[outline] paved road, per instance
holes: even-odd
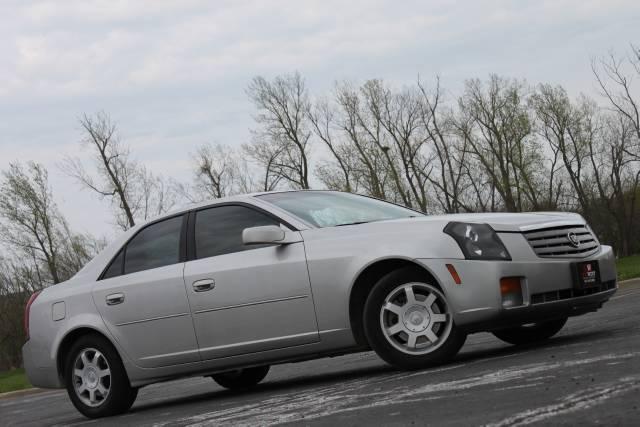
[[[28,396],[0,399],[0,425],[138,425],[145,426],[270,425],[287,423],[309,425],[477,425],[510,426],[532,423],[562,425],[593,424],[620,425],[638,425],[640,417],[640,283],[624,286],[601,311],[572,319],[558,336],[541,345],[515,348],[507,345],[487,334],[472,335],[455,361],[443,367],[409,373],[396,371],[383,364],[372,352],[274,367],[265,381],[252,391],[239,394],[223,390],[210,379],[202,378],[177,381],[151,386],[142,390],[131,412],[123,416],[106,420],[88,421],[76,412],[63,392],[55,391]]]

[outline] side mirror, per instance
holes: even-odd
[[[300,242],[302,239],[290,232],[286,232],[278,226],[271,225],[269,226],[263,226],[247,228],[243,230],[242,238],[245,245],[262,244],[286,244]]]

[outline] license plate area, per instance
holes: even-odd
[[[584,261],[580,262],[572,263],[572,270],[574,282],[574,287],[577,289],[581,289],[590,288],[601,284],[599,264],[598,261]]]

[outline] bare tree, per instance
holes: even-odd
[[[386,108],[390,101],[391,93],[381,80],[369,80],[363,84],[359,91],[362,99],[360,104],[362,108],[355,111],[357,122],[363,134],[377,150],[376,155],[385,161],[384,166],[392,182],[392,193],[394,201],[398,201],[409,207],[413,205],[409,188],[403,178],[401,159],[403,154],[388,133],[382,118]]]
[[[567,191],[567,197],[576,199],[579,209],[588,215],[593,201],[591,191],[591,177],[588,160],[589,156],[589,146],[592,145],[597,131],[597,107],[593,101],[585,97],[581,97],[577,103],[572,103],[563,87],[553,87],[547,84],[541,84],[530,99],[530,104],[536,116],[536,131],[547,144],[551,152],[551,164],[547,198],[557,206],[561,203],[563,181],[562,176],[568,177],[571,191]],[[563,205],[567,208],[573,208],[573,204],[570,200]]]
[[[434,90],[430,92],[418,79],[417,86],[422,97],[420,105],[420,118],[427,140],[433,151],[434,162],[436,166],[434,173],[429,175],[428,179],[435,191],[435,198],[444,212],[449,213],[458,213],[463,210],[468,211],[476,210],[473,201],[473,192],[471,197],[466,197],[467,190],[474,187],[469,181],[469,172],[466,168],[469,156],[465,138],[461,139],[456,136],[451,111],[443,111],[442,99],[443,93],[438,76]]]
[[[593,178],[595,193],[598,203],[598,210],[591,209],[591,215],[597,227],[601,227],[617,248],[619,253],[624,256],[632,254],[636,245],[636,214],[638,207],[637,199],[640,188],[640,159],[630,153],[629,148],[636,138],[634,126],[627,118],[619,114],[605,116],[601,118],[601,128],[598,139],[590,141],[589,148],[589,160],[593,169]]]
[[[345,82],[336,87],[336,99],[338,106],[337,126],[344,135],[345,145],[350,148],[343,150],[353,156],[353,180],[359,183],[366,193],[377,198],[387,199],[388,168],[385,167],[385,162],[380,155],[379,149],[371,140],[368,133],[362,126],[362,102],[358,90],[353,87],[349,83]]]
[[[199,148],[194,156],[196,165],[196,179],[202,191],[214,198],[220,198],[224,197],[230,193],[231,169],[232,167],[229,152],[220,146],[213,147],[209,145],[204,145]]]
[[[177,203],[179,199],[178,183],[171,178],[167,178],[161,175],[157,175],[152,172],[146,167],[140,166],[137,172],[138,175],[135,187],[134,211],[140,219],[145,220],[158,216],[172,209]],[[123,224],[120,225],[126,228]]]
[[[266,141],[254,139],[251,144],[243,144],[243,151],[248,157],[252,158],[262,171],[262,175],[260,179],[260,189],[263,191],[272,191],[277,189],[282,181],[289,181],[284,177],[289,174],[290,169],[285,169],[281,168],[283,154],[285,147],[277,141],[267,140]]]
[[[316,102],[309,112],[309,118],[314,134],[322,141],[337,164],[337,168],[334,168],[330,162],[322,162],[317,169],[317,172],[323,182],[331,189],[350,192],[354,191],[354,186],[352,182],[353,167],[350,161],[353,157],[352,151],[348,145],[341,142],[336,136],[337,126],[335,122],[336,118],[335,108],[325,99],[321,99]]]
[[[259,127],[254,132],[255,136],[253,144],[246,146],[246,152],[263,167],[267,169],[267,174],[273,174],[297,188],[306,189],[310,188],[309,181],[309,142],[311,134],[308,121],[308,114],[310,106],[307,92],[303,78],[298,72],[290,75],[278,76],[271,82],[262,77],[255,77],[247,89],[247,94],[258,110],[255,120]]]
[[[590,159],[594,168],[593,172],[600,203],[606,203],[617,229],[612,233],[616,236],[618,251],[625,256],[637,250],[636,237],[638,183],[640,156],[640,101],[637,97],[637,88],[633,84],[635,79],[640,78],[640,48],[631,44],[629,53],[625,56],[617,56],[612,52],[607,56],[592,60],[592,70],[598,84],[612,114],[604,118],[603,130],[604,136],[600,145],[590,149]]]
[[[541,208],[539,186],[543,174],[542,158],[536,142],[531,136],[531,118],[524,99],[526,88],[523,83],[515,80],[509,80],[491,75],[486,87],[477,79],[466,81],[464,95],[459,99],[459,115],[456,126],[460,136],[467,142],[470,150],[479,161],[507,210],[518,211]]]
[[[65,279],[70,278],[80,270],[108,244],[105,238],[97,238],[90,234],[84,234],[72,231],[65,220],[61,225],[64,227],[63,234],[65,237],[65,242],[59,254],[59,261],[61,276]]]
[[[405,203],[409,206],[415,206],[423,211],[427,211],[428,199],[427,188],[433,168],[427,146],[428,139],[422,126],[421,115],[422,109],[421,96],[414,86],[395,92],[389,89],[383,90],[378,100],[382,104],[377,108],[372,108],[373,112],[380,121],[390,141],[394,146],[402,178],[401,188],[406,188]],[[386,154],[390,150],[385,150]]]
[[[89,173],[78,158],[67,158],[63,166],[63,170],[76,179],[84,186],[95,192],[103,198],[108,198],[117,208],[118,214],[125,218],[117,220],[124,229],[135,226],[132,188],[139,174],[138,166],[131,158],[129,149],[122,144],[117,133],[117,127],[108,114],[100,112],[93,116],[84,115],[80,120],[80,124],[84,132],[83,146],[91,148],[97,177]]]
[[[598,84],[605,98],[607,99],[613,110],[628,120],[633,128],[637,140],[640,140],[640,100],[636,99],[637,94],[632,85],[634,77],[639,79],[640,75],[640,47],[631,44],[629,54],[624,57],[618,57],[612,52],[607,56],[592,60],[592,70]],[[636,151],[633,155],[640,156],[640,151]]]
[[[194,184],[195,199],[214,198],[220,198],[236,194],[247,193],[259,190],[254,183],[253,176],[246,161],[234,150],[229,146],[217,144],[216,145],[206,144],[199,147],[192,156],[195,170]]]
[[[81,144],[90,149],[93,158],[95,173],[88,172],[81,160],[74,157],[67,157],[62,165],[63,171],[78,181],[85,187],[110,201],[115,210],[116,222],[123,230],[134,226],[137,220],[160,214],[173,207],[176,201],[176,193],[172,182],[152,173],[133,159],[127,146],[122,143],[117,131],[117,127],[108,114],[101,112],[91,116],[85,115],[79,120],[84,133]]]

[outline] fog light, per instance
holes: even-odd
[[[502,297],[502,303],[503,307],[508,308],[523,305],[523,299],[521,281],[522,277],[505,277],[500,280],[500,289]]]

